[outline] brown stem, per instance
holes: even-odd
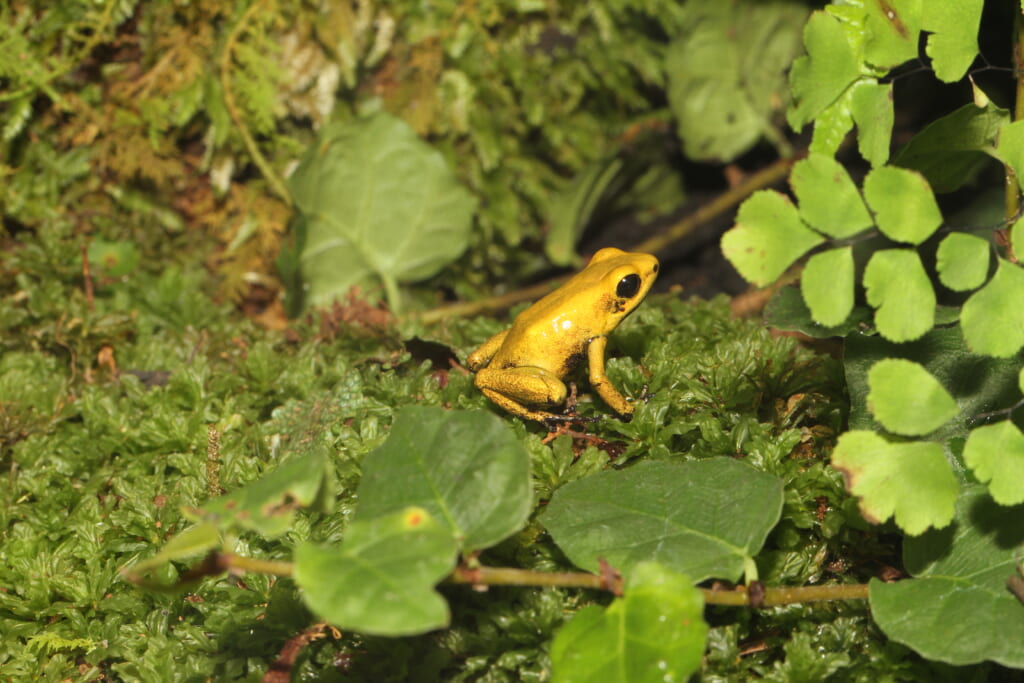
[[[725,192],[662,232],[634,246],[631,250],[649,253],[655,253],[691,233],[700,225],[717,217],[740,203],[755,191],[773,185],[787,176],[792,165],[806,154],[802,153],[776,161],[771,165],[744,178],[739,184]],[[536,299],[551,291],[568,279],[568,276],[561,276],[541,283],[493,297],[443,306],[418,314],[418,320],[425,324],[434,324],[450,317],[469,316],[506,309],[516,303]]]
[[[615,592],[622,589],[622,579],[616,580],[615,585],[609,586],[605,578],[598,575],[578,572],[552,573],[535,572],[521,569],[496,567],[482,567],[470,568],[462,566],[456,568],[447,580],[449,583],[487,586],[492,585],[547,586],[586,588]],[[766,588],[759,606],[767,607],[797,603],[861,599],[868,599],[868,584],[836,585]],[[733,590],[700,589],[706,604],[729,606],[750,606],[750,601],[745,587],[741,586]]]

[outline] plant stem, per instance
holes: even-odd
[[[622,590],[622,580],[617,578],[612,586],[600,575],[579,572],[553,573],[536,572],[520,569],[496,567],[482,567],[470,568],[461,566],[456,568],[447,580],[449,583],[479,585],[551,586],[596,589],[616,593]],[[798,603],[860,599],[868,598],[868,584],[863,584],[766,588],[760,606],[766,607]],[[750,602],[745,587],[740,586],[733,590],[701,589],[706,604],[729,606],[749,606]]]
[[[772,185],[786,177],[793,164],[806,154],[801,153],[777,161],[765,168],[748,176],[736,186],[728,190],[662,232],[634,246],[631,250],[649,253],[657,252],[694,231],[698,226],[719,216],[740,203],[755,191]],[[417,319],[424,324],[434,324],[451,317],[469,316],[506,309],[519,302],[536,299],[553,290],[566,281],[569,276],[560,276],[537,284],[501,295],[468,302],[463,302],[442,306],[416,315]]]
[[[220,61],[220,77],[225,105],[252,159],[272,189],[284,202],[288,207],[292,207],[293,201],[287,186],[261,152],[246,124],[237,104],[233,90],[230,75],[235,46],[252,18],[263,5],[265,0],[258,0],[249,6],[227,37]]]
[[[1013,53],[1012,57],[1014,77],[1016,81],[1016,87],[1013,120],[1018,121],[1024,119],[1024,21],[1022,21],[1022,12],[1024,8],[1016,7],[1013,31]],[[1020,211],[1020,201],[1019,180],[1016,176],[1016,172],[1009,164],[1005,164],[1005,201],[1006,207],[1005,214],[1008,221],[1018,216]],[[1017,259],[1014,253],[1014,246],[1010,242],[1010,231],[1004,228],[997,231],[997,243],[1001,242],[1007,245],[1007,253],[1010,261],[1016,263]]]

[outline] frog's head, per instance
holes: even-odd
[[[636,252],[627,252],[614,248],[604,248],[595,253],[588,265],[581,274],[587,275],[592,284],[594,292],[598,294],[594,303],[601,330],[605,334],[609,333],[630,313],[642,302],[656,279],[659,268],[659,260],[652,255]]]

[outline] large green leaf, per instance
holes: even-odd
[[[949,527],[904,540],[904,563],[915,578],[891,583],[872,580],[870,588],[870,605],[875,621],[890,638],[909,646],[927,658],[961,666],[989,659],[1009,667],[1024,668],[1024,606],[1006,588],[1006,580],[1016,573],[1016,560],[1024,554],[1024,506],[1006,507],[995,505],[979,486],[966,489],[957,501],[955,522]]]
[[[773,115],[785,105],[787,69],[801,47],[800,36],[807,10],[798,4],[778,1],[744,0],[739,2],[693,3],[686,4],[686,19],[666,53],[669,102],[677,122],[678,133],[688,158],[702,160],[731,160],[748,149],[770,130]]]
[[[858,497],[862,516],[874,523],[881,523],[892,517],[900,528],[913,535],[922,533],[930,527],[942,528],[952,520],[959,484],[943,454],[942,446],[933,442],[894,443],[873,432],[852,430],[840,436],[831,458],[833,466],[844,473],[849,491]]]
[[[868,374],[869,392],[867,398],[868,406],[878,421],[891,433],[908,436],[921,436],[934,431],[956,416],[959,411],[955,401],[946,389],[920,364],[904,359],[890,358],[881,360],[874,364]]]
[[[935,192],[943,193],[952,191],[960,187],[974,176],[981,165],[991,162],[1001,127],[1010,119],[1008,111],[990,103],[983,107],[970,103],[932,122],[912,138],[894,157],[892,163],[897,166],[915,170],[922,174]]]
[[[922,0],[922,29],[932,32],[928,38],[926,51],[932,62],[932,67],[937,78],[948,83],[960,80],[978,55],[978,47],[977,38],[984,0],[957,0],[953,3],[946,0]]]
[[[398,411],[387,440],[363,460],[363,474],[358,490],[357,520],[370,520],[414,505],[426,509],[433,518],[450,529],[466,551],[486,548],[513,534],[525,525],[533,504],[529,470],[529,455],[514,431],[503,421],[487,411],[448,411],[438,407],[408,406]]]
[[[754,194],[742,204],[738,212],[736,225],[723,236],[721,246],[724,254],[746,279],[760,286],[769,284],[779,277],[791,264],[823,240],[822,236],[807,228],[801,220],[796,208],[788,198],[781,194],[770,190],[763,190]]]
[[[449,530],[436,522],[421,508],[409,508],[386,516],[351,523],[341,544],[336,546],[322,546],[307,542],[296,547],[294,577],[308,606],[319,616],[337,626],[370,634],[395,636],[417,634],[446,626],[449,620],[448,604],[432,587],[452,570],[456,561],[457,545]]]
[[[466,247],[477,200],[461,186],[439,152],[418,137],[404,121],[383,112],[370,118],[325,125],[291,177],[290,187],[302,220],[296,222],[299,264],[307,304],[323,305],[345,294],[351,286],[373,275],[383,281],[392,307],[399,307],[397,283],[417,281],[431,276],[458,257]]]
[[[191,520],[210,522],[225,530],[244,529],[253,530],[268,538],[280,536],[291,529],[296,509],[318,505],[322,509],[330,510],[334,501],[330,493],[331,470],[325,448],[321,447],[288,460],[260,479],[232,493],[215,498],[200,507],[183,509],[184,515]]]
[[[618,156],[590,164],[579,172],[562,191],[557,193],[551,198],[547,211],[549,228],[545,243],[545,253],[552,262],[559,265],[571,265],[577,259],[575,246],[598,206],[603,196],[623,170],[624,160]]]
[[[934,321],[936,298],[932,285],[916,251],[908,249],[886,249],[874,253],[864,271],[863,282],[869,304],[876,308],[875,323],[880,333],[890,341],[911,341],[920,337],[932,328]]]
[[[845,168],[831,157],[813,153],[794,165],[789,181],[798,200],[800,216],[808,225],[829,236],[841,239],[851,237],[872,227],[874,223],[860,194]]]
[[[698,581],[711,577],[739,580],[752,556],[758,551],[781,514],[783,484],[776,478],[727,457],[681,463],[650,461],[619,471],[607,471],[569,483],[556,492],[540,519],[559,546],[577,566],[597,572],[601,556],[626,571],[645,561],[657,561]]]
[[[1003,358],[1016,354],[1024,344],[1024,274],[1024,269],[1000,257],[995,275],[984,287],[973,294],[963,305],[961,316],[964,336],[969,347],[976,352]]]
[[[552,680],[556,682],[591,683],[633,683],[641,681],[684,681],[699,668],[709,628],[703,619],[703,601],[700,593],[685,576],[670,571],[656,563],[641,563],[627,578],[625,596],[615,600],[606,608],[590,606],[576,613],[570,622],[557,633],[551,647]]]

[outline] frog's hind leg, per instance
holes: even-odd
[[[476,373],[475,383],[488,398],[509,412],[524,418],[538,421],[563,420],[567,418],[546,411],[536,410],[526,406],[557,406],[565,402],[568,392],[566,385],[554,374],[542,368],[529,366],[503,369],[485,368]]]

